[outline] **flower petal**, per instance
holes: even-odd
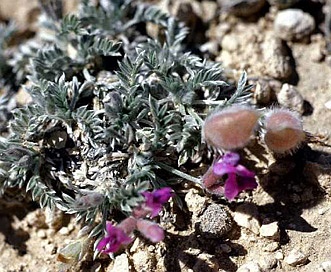
[[[98,250],[104,253],[108,253],[115,252],[122,246],[120,245],[126,245],[132,242],[132,238],[129,237],[121,228],[113,226],[112,224],[107,222],[106,227],[107,232],[105,238],[101,239],[97,246]]]
[[[112,222],[107,221],[106,224],[106,232],[109,233],[114,229],[114,226],[110,223]]]
[[[225,154],[224,155],[221,160],[225,163],[228,164],[235,166],[239,161],[240,159],[240,155],[238,153],[232,152],[228,152]]]
[[[254,177],[239,177],[238,182],[238,186],[240,191],[247,190],[255,189],[258,185]]]
[[[245,167],[244,166],[239,164],[239,165],[236,166],[236,171],[237,169],[236,174],[237,174],[244,177],[250,177],[254,178],[255,174],[255,173],[249,170]]]
[[[109,239],[108,237],[105,237],[101,239],[96,247],[98,251],[102,251],[103,249],[106,245],[107,243],[108,245]]]
[[[158,215],[162,208],[162,205],[168,201],[170,199],[171,195],[171,188],[167,187],[152,191],[154,192],[143,192],[142,194],[145,198],[145,204],[146,208],[150,211],[151,215],[152,218]]]
[[[236,167],[230,164],[229,164],[222,162],[216,162],[213,167],[214,174],[219,175],[217,176],[222,176],[226,174],[232,173],[236,173],[237,171]]]
[[[232,173],[231,173],[225,183],[224,189],[224,193],[225,197],[229,200],[233,200],[239,193],[240,192],[238,186],[237,180],[236,179],[236,175]]]
[[[167,202],[170,198],[171,197],[171,193],[172,189],[168,187],[165,187],[154,191],[153,193],[154,199],[157,199],[158,203],[163,204]]]

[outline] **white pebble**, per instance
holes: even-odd
[[[279,229],[277,221],[272,223],[266,224],[261,226],[260,231],[260,235],[267,238],[278,241],[280,237]]]
[[[293,249],[285,259],[285,261],[288,265],[293,266],[302,265],[306,263],[308,259],[308,256],[300,251],[296,249]]]
[[[306,13],[299,9],[285,9],[287,10],[280,11],[277,15],[274,22],[274,27],[276,35],[282,39],[288,41],[296,41],[301,40],[305,38],[310,35],[315,28],[315,23],[314,19],[310,14]]]

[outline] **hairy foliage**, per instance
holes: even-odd
[[[198,178],[191,176],[180,167],[188,163],[197,166],[206,153],[206,147],[201,141],[201,130],[202,120],[206,113],[216,108],[247,100],[246,74],[240,79],[236,92],[227,100],[221,99],[223,88],[226,84],[219,64],[211,62],[185,51],[185,39],[188,32],[187,28],[173,18],[154,7],[126,0],[101,1],[98,7],[87,1],[82,1],[78,14],[66,16],[60,20],[57,11],[52,15],[53,21],[41,20],[42,26],[47,29],[47,35],[40,35],[16,48],[16,53],[5,59],[0,68],[0,75],[2,80],[9,66],[14,76],[12,86],[18,86],[24,82],[24,88],[31,96],[33,103],[15,109],[12,113],[13,117],[9,123],[9,134],[0,140],[0,189],[3,194],[8,187],[21,187],[31,194],[33,199],[38,201],[42,207],[57,208],[76,215],[79,220],[93,229],[89,236],[99,236],[114,207],[127,214],[142,201],[141,192],[152,187],[161,187],[187,179],[197,183]],[[164,34],[159,40],[144,36],[142,39],[141,24],[157,24]],[[0,58],[6,55],[4,44],[7,34],[0,34]],[[89,202],[86,196],[92,194],[101,201]],[[8,99],[3,95],[0,105],[6,105]],[[51,13],[51,6],[46,5],[43,10]]]

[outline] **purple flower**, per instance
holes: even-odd
[[[256,188],[257,184],[255,180],[255,173],[249,170],[242,165],[238,164],[240,158],[239,154],[232,152],[227,153],[210,168],[206,173],[203,178],[203,184],[205,185],[206,189],[213,193],[218,194],[222,194],[224,190],[224,194],[227,199],[232,200],[243,190],[252,189]],[[225,175],[227,175],[227,179],[225,180],[224,189],[221,187],[223,186],[220,180]]]
[[[144,192],[141,194],[145,197],[145,201],[144,206],[149,210],[151,217],[152,218],[158,215],[162,208],[162,205],[168,201],[170,199],[171,195],[171,188],[167,187],[159,189],[152,191],[154,192]]]
[[[99,251],[106,254],[118,251],[119,248],[123,245],[127,245],[132,242],[132,238],[130,238],[126,232],[121,228],[117,226],[113,226],[110,222],[106,222],[106,235],[105,237],[101,239],[96,248]]]
[[[156,243],[162,241],[164,238],[164,230],[157,224],[151,221],[141,219],[137,221],[137,228],[143,236],[150,240],[151,242]]]

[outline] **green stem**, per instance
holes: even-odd
[[[163,169],[169,172],[185,179],[195,183],[201,185],[201,183],[200,179],[194,177],[183,172],[168,165],[160,162],[157,162],[156,164]]]

